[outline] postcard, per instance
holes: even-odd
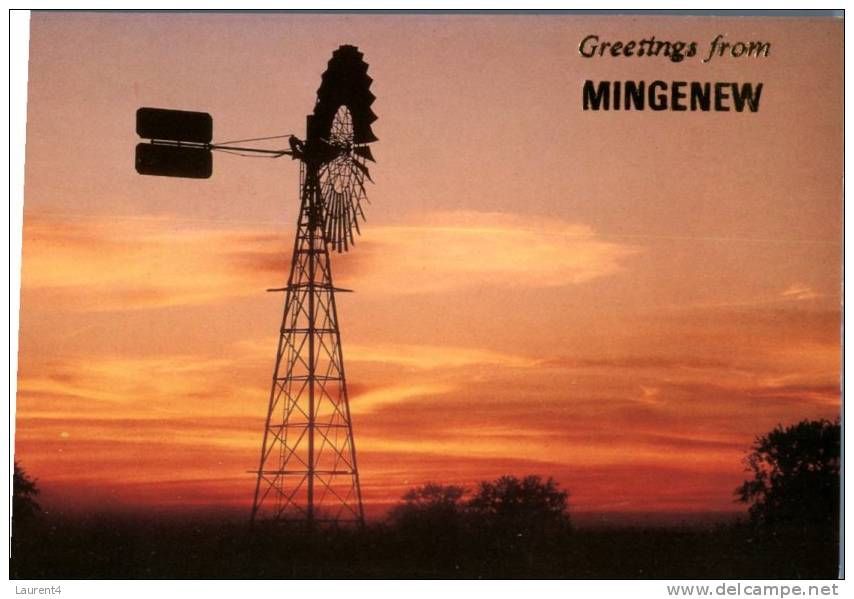
[[[21,579],[833,579],[840,576],[840,504],[843,203],[843,18],[833,12],[711,15],[542,12],[32,12],[30,29],[14,451],[11,578]]]

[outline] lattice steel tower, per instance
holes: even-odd
[[[342,46],[335,51],[322,78],[314,111],[308,118],[306,141],[290,138],[293,157],[300,160],[300,207],[288,285],[280,290],[286,293],[251,517],[252,520],[301,521],[311,526],[320,522],[363,522],[364,517],[336,305],[333,284],[329,248],[348,251],[359,231],[358,218],[364,219],[365,179],[370,177],[365,162],[373,159],[368,144],[377,140],[370,127],[376,117],[370,107],[374,100],[363,56],[354,46]]]

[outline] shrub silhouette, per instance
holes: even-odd
[[[403,495],[402,502],[389,512],[389,520],[399,536],[401,541],[399,552],[414,558],[422,564],[443,568],[452,567],[458,556],[464,522],[464,506],[461,500],[466,491],[462,486],[428,483],[423,486],[411,489]]]
[[[558,483],[549,477],[544,483],[540,476],[528,475],[522,479],[512,476],[503,476],[493,482],[481,482],[477,492],[468,503],[469,510],[495,525],[521,530],[531,529],[533,527],[563,527],[569,524],[568,507],[568,492],[559,489]]]
[[[40,493],[35,480],[30,478],[21,466],[19,462],[14,461],[13,484],[13,502],[12,507],[13,523],[17,525],[24,525],[33,520],[36,515],[42,510],[34,498]]]
[[[838,528],[840,503],[840,466],[841,430],[839,421],[815,420],[805,421],[784,428],[780,425],[765,435],[758,437],[746,459],[747,469],[754,476],[735,489],[735,493],[739,501],[751,504],[749,511],[752,520],[755,524],[766,527]]]
[[[570,522],[567,510],[568,492],[559,489],[557,482],[550,478],[544,481],[540,476],[528,475],[521,479],[514,476],[503,476],[492,482],[481,482],[476,492],[467,505],[474,535],[482,545],[483,567],[503,572],[504,576],[511,575],[529,576],[538,568],[549,568],[549,562],[564,553],[558,548],[565,542]]]
[[[401,504],[392,509],[389,515],[391,521],[402,527],[441,525],[445,525],[459,521],[463,507],[461,500],[466,491],[463,487],[452,485],[441,485],[433,482],[411,489],[403,495]]]
[[[34,498],[40,493],[35,480],[29,477],[17,460],[14,464],[12,487],[12,513],[11,530],[12,536],[10,546],[12,558],[23,552],[27,553],[29,549],[39,544],[40,526],[38,516],[41,512],[41,508]],[[21,560],[10,560],[10,577],[20,577]]]

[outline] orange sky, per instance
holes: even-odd
[[[263,289],[281,286],[287,275],[297,203],[298,167],[292,161],[215,156],[214,178],[204,181],[141,177],[133,170],[134,112],[142,105],[212,112],[215,141],[291,132],[301,134],[326,62],[340,43],[356,44],[369,62],[379,118],[368,221],[353,253],[334,257],[335,284],[357,290],[338,300],[363,492],[374,515],[412,486],[431,480],[469,485],[504,473],[553,475],[568,490],[577,512],[738,510],[731,492],[744,476],[741,460],[753,438],[778,424],[839,413],[842,189],[842,21],[826,19],[722,19],[536,16],[105,14],[35,13],[32,18],[28,106],[16,456],[41,481],[46,504],[91,509],[249,508],[264,419],[282,298]],[[583,80],[643,79],[764,82],[759,113],[582,112],[580,93]],[[576,45],[590,32],[605,40],[658,39],[697,41],[701,52],[715,36],[772,42],[769,58],[695,60],[580,58]]]

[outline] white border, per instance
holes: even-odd
[[[242,596],[271,591],[284,596],[300,594],[322,596],[345,593],[354,597],[432,599],[439,593],[462,597],[485,592],[496,598],[509,597],[516,599],[522,594],[537,593],[559,598],[574,592],[583,598],[616,595],[642,599],[646,597],[668,597],[666,586],[690,581],[421,581],[414,584],[410,581],[135,581],[131,583],[120,581],[8,581],[8,560],[3,560],[9,596],[15,594],[24,587],[46,587],[60,585],[63,597],[113,598],[119,593],[127,599],[146,598],[155,594],[163,598],[175,597]],[[27,11],[11,11],[9,20],[10,76],[9,82],[10,140],[12,151],[9,157],[10,206],[8,228],[10,232],[9,279],[9,321],[10,407],[14,403],[16,381],[18,316],[20,292],[20,259],[23,193],[29,15]],[[385,2],[356,4],[348,2],[320,2],[312,5],[311,9],[400,9]],[[779,584],[837,584],[841,596],[847,586],[846,581],[773,581]],[[471,2],[470,9],[514,8],[503,2]],[[846,219],[845,259],[854,245],[852,231]],[[743,3],[723,2],[713,10],[744,10]],[[297,8],[271,2],[261,2],[252,7],[263,9]],[[172,8],[173,2],[154,1],[146,4],[145,9]],[[634,10],[646,8],[639,3],[629,1],[611,7]],[[668,10],[685,8],[683,3],[667,2],[657,8]],[[568,8],[556,2],[542,2],[537,9]],[[33,8],[58,8],[54,3],[33,2]],[[94,2],[89,8],[116,8],[112,3]],[[191,2],[187,9],[213,8],[198,2]],[[854,358],[845,355],[845,370],[847,374]],[[850,556],[846,555],[846,572],[853,572]],[[846,47],[846,64],[854,64],[850,51]],[[846,479],[846,498],[852,494],[850,481]],[[851,528],[846,522],[846,539],[852,539]],[[432,10],[446,8],[448,4],[431,5]],[[846,93],[846,108],[854,93]],[[846,80],[846,92],[851,92],[851,81]],[[714,588],[723,581],[707,581]],[[7,444],[7,460],[12,466]],[[846,35],[850,31],[846,22]],[[850,149],[846,137],[846,150]]]

